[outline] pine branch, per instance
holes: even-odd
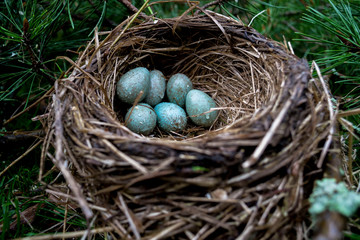
[[[88,0],[89,4],[93,7],[96,14],[96,15],[100,18],[102,14],[101,13],[96,7],[93,2],[92,0]],[[112,26],[116,26],[119,25],[115,22],[107,18],[104,18],[105,22],[109,25]]]
[[[27,32],[28,28],[28,22],[26,18],[24,20],[24,31],[22,36],[23,38],[23,42],[30,56],[30,57],[32,64],[32,69],[38,74],[42,76],[49,81],[53,81],[57,80],[55,78],[51,78],[50,75],[46,75],[41,69],[44,69],[50,72],[50,71],[46,66],[41,60],[37,60],[34,54],[33,47],[32,49],[32,44],[30,38],[30,34],[31,33]],[[27,28],[26,26],[27,24]]]
[[[346,109],[356,108],[360,108],[360,100],[358,96],[360,95],[360,78],[359,74],[360,64],[360,33],[359,20],[357,16],[358,12],[354,10],[354,3],[350,3],[345,0],[341,0],[334,2],[328,0],[330,7],[325,11],[320,11],[314,8],[309,8],[307,12],[302,19],[303,21],[318,27],[321,33],[307,33],[301,32],[299,34],[308,39],[300,39],[298,40],[314,43],[324,49],[322,51],[312,52],[311,54],[322,69],[322,73],[333,75],[330,79],[330,85],[332,86],[333,94],[337,95],[346,96],[346,104],[341,106]],[[357,125],[360,119],[353,123]],[[347,99],[351,99],[349,102]]]

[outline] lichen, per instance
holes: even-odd
[[[355,213],[357,209],[360,205],[360,194],[348,190],[345,184],[342,182],[337,183],[335,179],[331,178],[325,178],[321,180],[317,180],[314,190],[309,199],[311,206],[309,210],[310,214],[314,217],[323,212],[327,210],[332,211],[338,212],[344,216],[349,217]]]

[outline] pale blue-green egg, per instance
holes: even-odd
[[[165,102],[163,102],[156,105],[154,109],[157,115],[157,121],[159,128],[166,132],[175,131],[175,132],[183,130],[186,126],[187,122],[186,114],[184,110],[184,109],[173,103]]]
[[[144,101],[152,106],[154,106],[161,102],[164,97],[165,93],[166,84],[166,80],[164,76],[161,71],[157,70],[152,70],[154,71],[150,71],[150,84],[149,91],[144,100]]]
[[[138,101],[142,101],[146,96],[148,94],[150,83],[149,75],[150,75],[149,71],[146,68],[142,67],[138,67],[136,68],[131,70],[125,73],[120,79],[117,83],[117,94],[121,101],[125,102],[126,103],[133,104],[140,93],[142,91],[143,93]]]
[[[184,107],[185,105],[185,101],[187,93],[193,88],[192,82],[190,80],[186,75],[179,73],[177,73],[170,78],[167,84],[166,92],[169,100],[172,103],[174,103],[180,106],[180,107]]]
[[[152,132],[156,125],[157,117],[155,112],[153,108],[149,105],[145,103],[142,103],[130,108],[127,113],[125,117],[125,126],[129,128],[132,131],[139,134],[148,135]]]
[[[203,92],[199,90],[193,90],[189,91],[186,97],[186,111],[191,120],[197,125],[208,127],[212,125],[216,119],[218,115],[218,110],[212,111],[209,110],[212,108],[216,108],[216,104],[215,102],[210,96]]]

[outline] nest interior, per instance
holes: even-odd
[[[307,62],[290,53],[286,47],[263,36],[254,30],[226,17],[205,10],[203,15],[187,16],[171,19],[156,19],[136,24],[124,32],[125,21],[100,42],[97,34],[69,71],[69,77],[57,80],[52,102],[49,106],[49,118],[45,124],[48,128],[43,156],[48,156],[60,170],[72,191],[71,198],[77,201],[88,219],[98,216],[95,224],[110,226],[115,238],[130,239],[266,239],[303,234],[306,218],[307,198],[311,191],[314,180],[322,175],[321,151],[330,129],[328,106],[321,87],[316,81],[312,81]],[[146,137],[133,133],[124,126],[123,111],[128,107],[119,102],[115,94],[116,81],[127,71],[138,66],[161,70],[167,78],[178,72],[186,74],[193,82],[194,88],[203,90],[216,101],[220,114],[215,124],[210,128],[202,128],[191,125],[182,133],[164,133],[157,129],[152,136]],[[55,156],[51,152],[50,145],[55,147]]]

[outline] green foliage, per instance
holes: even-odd
[[[42,194],[42,190],[35,180],[38,173],[38,166],[32,166],[34,167],[22,168],[16,173],[14,173],[10,178],[2,178],[0,185],[1,190],[0,193],[0,203],[2,207],[0,218],[0,239],[11,239],[19,237],[29,236],[43,232],[54,226],[58,225],[57,228],[52,229],[52,231],[61,230],[65,215],[65,208],[61,205],[49,201],[46,195]],[[86,220],[75,211],[69,208],[67,214],[68,221],[66,223],[68,229],[86,229]],[[30,213],[25,211],[30,209],[34,210]]]
[[[360,23],[359,18],[360,10],[359,1],[348,2],[344,0],[339,0],[335,2],[329,1],[329,8],[321,12],[313,8],[309,8],[307,12],[302,19],[307,23],[316,26],[321,29],[321,33],[315,32],[310,29],[306,32],[300,34],[308,38],[303,40],[323,47],[321,50],[313,53],[314,57],[324,73],[329,73],[333,74],[332,91],[334,95],[342,95],[352,100],[346,99],[344,102],[344,108],[348,109],[360,107],[360,43]]]
[[[360,235],[359,235],[353,233],[349,233],[345,232],[344,235],[345,239],[358,240],[360,240]]]
[[[151,5],[152,12],[157,16],[155,17],[164,18],[171,18],[180,16],[185,12],[188,10],[190,5],[185,1],[181,2],[173,3],[169,1],[164,0],[160,1],[156,0],[150,0],[150,4],[153,3],[157,3],[153,5]],[[199,6],[202,6],[210,2],[207,0],[199,0]],[[214,10],[217,6],[208,8],[210,10]],[[147,8],[146,14],[152,14]],[[197,9],[196,8],[190,13],[194,13]]]
[[[0,74],[0,102],[9,101],[25,109],[31,101],[35,100],[53,85],[54,80],[58,78],[69,66],[65,61],[56,61],[56,57],[60,55],[66,55],[74,59],[78,56],[67,52],[67,50],[75,51],[87,42],[93,34],[95,26],[102,30],[110,30],[123,20],[129,12],[122,4],[115,0],[105,1],[79,1],[75,0],[55,1],[30,0],[25,2],[18,0],[5,0],[0,5],[0,18],[1,22],[0,33],[0,66],[2,70]],[[108,9],[108,5],[113,6]]]
[[[313,50],[310,54],[316,61],[322,69],[322,73],[328,75],[330,88],[333,95],[338,98],[340,110],[346,111],[347,110],[360,108],[360,8],[360,0],[328,0],[327,7],[320,10],[310,7],[303,16],[302,20],[309,25],[316,26],[315,28],[310,28],[300,33],[305,38],[297,40],[306,42],[317,46],[316,50]],[[360,120],[360,114],[347,117],[356,133],[359,136]],[[358,139],[354,138],[355,160],[359,155],[360,147]],[[348,134],[344,128],[342,134],[348,145]],[[359,168],[355,165],[355,169]]]
[[[294,50],[298,56],[307,56],[310,46],[311,45],[298,44],[292,40],[298,37],[294,32],[301,31],[306,31],[311,27],[300,20],[301,17],[308,7],[318,8],[323,7],[327,0],[311,0],[295,1],[273,0],[262,1],[260,0],[247,1],[230,1],[221,5],[220,13],[227,14],[237,20],[242,22],[248,26],[251,22],[251,26],[261,33],[273,39],[281,42],[285,39],[293,44]]]
[[[327,210],[332,211],[338,212],[347,217],[352,216],[360,205],[360,194],[348,190],[343,182],[336,183],[335,179],[324,178],[324,179],[316,181],[315,187],[309,199],[311,206],[309,210],[312,216],[316,218],[316,216]]]

